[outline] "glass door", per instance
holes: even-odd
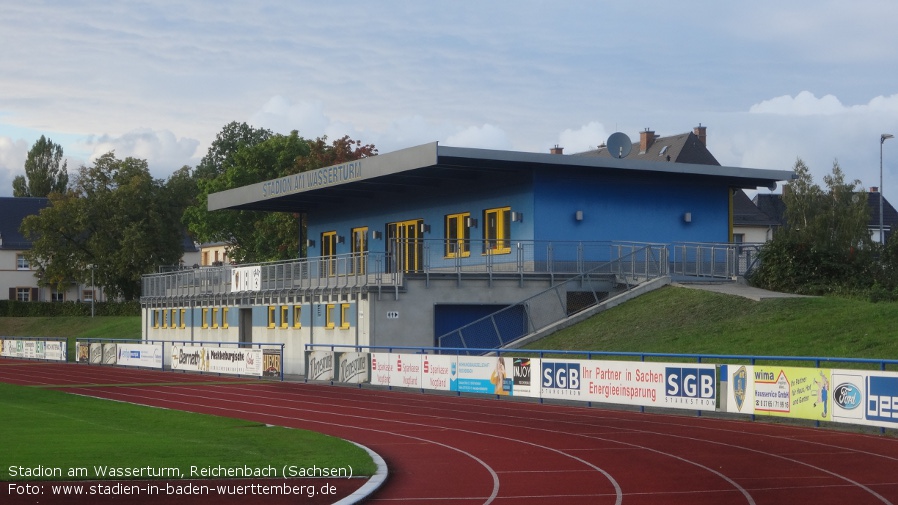
[[[387,244],[388,269],[408,273],[422,272],[423,268],[423,243],[421,231],[423,224],[423,219],[410,220],[387,224]]]

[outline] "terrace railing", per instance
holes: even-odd
[[[428,281],[435,276],[454,276],[460,281],[469,276],[505,277],[516,276],[523,280],[528,276],[537,274],[550,277],[553,283],[588,274],[613,273],[643,279],[664,275],[704,278],[732,279],[749,272],[757,256],[758,245],[693,243],[655,244],[631,242],[497,241],[447,241],[438,239],[389,240],[385,252],[374,251],[264,263],[176,269],[143,276],[141,299],[145,302],[177,298],[228,297],[247,293],[234,285],[235,269],[256,269],[259,282],[251,290],[254,294],[271,295],[282,293],[327,293],[351,290],[398,290],[407,275],[423,275]]]

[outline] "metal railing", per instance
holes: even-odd
[[[613,264],[635,275],[652,276],[652,270],[664,269],[672,275],[699,278],[732,279],[749,273],[757,260],[760,244],[694,243],[654,244],[631,242],[487,241],[480,240],[449,241],[437,239],[388,240],[385,252],[367,252],[254,264],[188,268],[145,275],[142,284],[143,301],[214,296],[231,296],[239,292],[232,284],[233,268],[258,267],[260,272],[259,294],[273,294],[289,292],[322,293],[359,289],[396,289],[403,284],[405,275],[422,275],[427,279],[438,276],[454,276],[460,281],[467,276],[517,276],[523,281],[525,276],[537,274],[549,276],[553,283],[588,273],[597,273]],[[642,250],[653,251],[648,257],[641,257],[634,252]],[[663,256],[665,266],[657,265]]]
[[[544,291],[438,337],[437,342],[439,347],[461,348],[499,348],[530,334],[539,332],[577,313],[597,305],[606,299],[629,290],[640,282],[668,275],[667,247],[662,245],[645,245],[622,256],[595,266],[592,270],[554,285]]]

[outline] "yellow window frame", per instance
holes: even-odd
[[[229,307],[225,306],[223,308],[222,306],[221,317],[221,329],[225,329],[229,328],[228,319],[227,321],[227,316],[229,309]]]
[[[214,307],[212,308],[211,319],[211,328],[215,329],[219,328],[219,324],[218,320],[219,314],[219,309],[218,307]]]
[[[268,325],[267,327],[271,329],[275,328],[276,311],[276,307],[274,306],[268,306]]]
[[[470,213],[446,214],[444,224],[445,252],[445,258],[470,257],[470,231],[468,224],[470,217]]]
[[[340,328],[344,330],[351,328],[349,319],[348,314],[350,307],[350,303],[342,303],[340,312],[341,322]]]
[[[180,328],[186,328],[186,323],[185,318],[186,320],[186,309],[182,308],[180,310]]]
[[[302,327],[301,320],[302,305],[295,305],[293,308],[293,327],[298,329]]]
[[[289,306],[285,305],[280,307],[280,329],[287,329],[289,321]]]
[[[500,208],[486,209],[483,213],[483,238],[484,242],[483,247],[483,254],[510,254],[511,250],[510,243],[510,219],[511,207],[502,207]]]
[[[325,329],[333,330],[335,327],[335,323],[333,319],[333,310],[336,306],[333,304],[327,304],[325,314]]]
[[[178,327],[177,319],[178,311],[175,307],[169,310],[171,314],[170,327],[172,329],[174,329]]]
[[[155,308],[152,312],[153,324],[153,328],[159,328],[160,324],[159,325],[160,315],[160,310]]]
[[[337,231],[328,231],[321,234],[321,249],[322,273],[327,276],[336,276],[336,255],[337,235]]]
[[[200,326],[204,329],[208,329],[209,326],[208,321],[208,316],[209,310],[207,307],[203,307],[205,308],[202,308],[202,326]]]

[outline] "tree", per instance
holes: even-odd
[[[240,148],[254,146],[266,140],[272,136],[272,131],[265,129],[257,129],[245,123],[231,122],[224,126],[212,143],[207,153],[197,166],[194,174],[195,178],[209,180],[220,176],[232,162],[232,157]]]
[[[208,195],[214,193],[305,171],[333,165],[377,154],[376,148],[345,136],[329,144],[326,136],[309,142],[298,135],[296,130],[289,135],[273,135],[258,144],[222,142],[213,147],[203,160],[222,160],[222,166],[216,169],[218,175],[210,179],[198,178],[199,195],[195,204],[186,210],[184,220],[191,232],[202,242],[225,242],[229,244],[228,256],[238,263],[272,261],[296,258],[301,248],[298,237],[301,224],[299,214],[284,212],[265,212],[228,210],[211,212],[207,210]],[[238,146],[236,150],[224,153],[223,145]],[[232,123],[225,128],[232,133],[235,129]]]
[[[807,167],[800,158],[793,167],[797,178],[791,182],[783,195],[786,223],[761,250],[761,266],[751,279],[754,284],[776,290],[820,294],[844,288],[867,288],[873,281],[875,248],[868,229],[869,213],[866,193],[858,180],[847,183],[838,162],[834,162],[831,174],[824,177],[825,191],[815,184]]]
[[[111,297],[131,301],[140,297],[142,275],[156,271],[159,266],[176,264],[183,254],[180,210],[186,204],[176,201],[178,192],[173,189],[181,182],[177,173],[166,183],[152,178],[145,160],[128,157],[120,161],[110,152],[97,159],[91,167],[81,166],[71,191],[50,194],[50,205],[37,215],[26,217],[22,225],[22,232],[33,241],[33,247],[26,254],[31,264],[36,266],[43,283],[63,289],[68,282],[89,283],[91,278],[90,265],[94,265],[94,282]]]
[[[64,193],[68,185],[67,162],[63,160],[63,148],[42,135],[35,143],[28,153],[25,165],[25,176],[16,176],[13,181],[13,193],[15,197],[47,197],[51,192]]]

